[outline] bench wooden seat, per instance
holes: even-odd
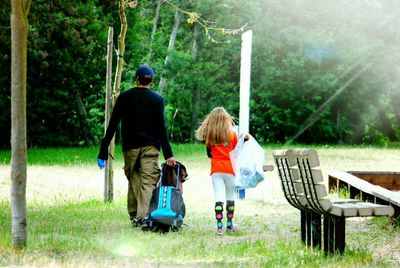
[[[400,207],[400,192],[392,191],[378,185],[375,185],[371,183],[361,179],[347,172],[341,171],[329,172],[330,185],[331,184],[336,181],[335,188],[339,188],[339,182],[346,183],[351,186],[352,189],[357,189],[358,193],[357,194],[361,193],[365,193],[373,196],[378,198],[380,200],[370,200],[370,202],[377,203],[385,202],[386,203],[390,203],[396,207]]]
[[[301,237],[303,242],[310,246],[321,248],[321,215],[323,219],[323,229],[324,251],[328,253],[337,252],[343,253],[345,247],[345,218],[350,217],[385,216],[392,216],[394,212],[393,206],[388,205],[369,203],[354,199],[343,199],[333,200],[329,199],[327,189],[322,174],[321,170],[315,169],[320,165],[317,153],[314,149],[297,149],[295,150],[277,150],[273,151],[273,155],[284,194],[289,203],[300,210],[301,214]]]

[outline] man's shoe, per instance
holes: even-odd
[[[138,217],[137,216],[137,211],[132,211],[134,212],[128,212],[131,222],[134,218]]]
[[[135,227],[142,227],[144,223],[145,225],[146,223],[146,219],[142,218],[134,218],[132,221],[132,226]]]
[[[143,220],[142,218],[141,225],[141,230],[144,231],[149,231],[150,229],[150,228],[147,223],[147,219],[145,217]]]

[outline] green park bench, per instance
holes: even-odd
[[[345,219],[349,217],[390,216],[394,215],[394,210],[392,206],[388,205],[369,203],[355,199],[343,199],[331,200],[328,196],[327,188],[323,178],[321,170],[315,169],[320,165],[317,153],[314,149],[290,149],[286,150],[273,150],[273,155],[285,197],[290,205],[300,210],[301,240],[308,246],[322,249],[321,240],[323,237],[323,249],[325,253],[343,253],[345,248]]]

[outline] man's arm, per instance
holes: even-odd
[[[159,105],[159,110],[158,115],[160,120],[158,121],[160,132],[160,143],[163,153],[164,159],[166,159],[168,165],[168,162],[173,163],[174,166],[176,162],[174,158],[173,159],[173,154],[171,146],[169,142],[167,130],[165,121],[164,110],[165,105],[163,97]]]
[[[108,158],[108,148],[111,141],[117,129],[119,123],[121,119],[121,109],[120,98],[118,97],[111,116],[105,135],[103,139],[102,140],[98,156],[98,159],[105,160],[109,159]]]

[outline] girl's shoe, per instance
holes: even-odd
[[[232,224],[230,227],[231,228],[226,228],[227,233],[233,234],[235,232],[239,230],[239,228],[235,225]]]
[[[225,234],[225,232],[224,228],[217,228],[216,233],[216,235],[220,236]]]

